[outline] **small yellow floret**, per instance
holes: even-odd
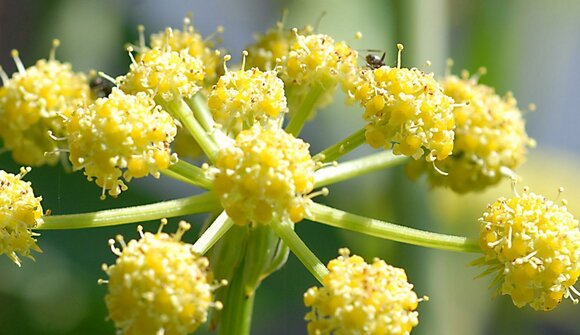
[[[138,55],[130,67],[130,71],[124,76],[117,78],[120,87],[125,93],[134,94],[138,92],[145,92],[153,97],[158,97],[166,101],[171,101],[183,97],[187,98],[191,97],[200,90],[204,76],[204,66],[202,62],[199,58],[191,56],[187,50],[175,51],[160,49],[150,49]]]
[[[190,245],[180,241],[182,234],[189,229],[189,224],[181,221],[179,231],[173,235],[159,232],[155,234],[139,231],[141,236],[140,240],[132,240],[126,244],[120,236],[118,240],[122,247],[122,251],[112,246],[114,252],[119,256],[115,264],[104,268],[109,277],[108,282],[108,293],[105,298],[110,317],[123,335],[156,335],[161,334],[184,335],[195,331],[207,318],[208,308],[220,305],[213,302],[213,280],[207,259],[194,253]]]
[[[31,231],[43,224],[41,201],[42,197],[35,197],[30,182],[23,181],[22,177],[31,169],[21,168],[21,172],[15,176],[0,169],[0,254],[5,254],[15,263],[19,266],[21,265],[20,259],[17,254],[34,259],[30,253],[32,251],[41,252],[34,237],[39,235]]]
[[[453,147],[454,130],[455,125],[453,114],[453,99],[445,95],[442,88],[433,77],[433,74],[427,74],[417,69],[382,67],[375,69],[366,69],[361,71],[360,78],[349,85],[349,94],[365,108],[364,119],[369,122],[366,127],[366,134],[367,143],[373,147],[393,148],[393,153],[409,156],[417,159],[425,155],[426,161],[442,160],[451,154]]]
[[[223,148],[217,155],[214,190],[219,196],[226,213],[238,224],[259,223],[266,224],[273,220],[280,220],[289,219],[295,222],[302,220],[305,210],[311,199],[305,197],[313,190],[315,164],[310,155],[308,149],[309,145],[278,128],[268,129],[256,125],[239,133],[234,144]]]
[[[458,103],[465,103],[465,106],[455,107],[453,112],[456,126],[453,154],[447,158],[437,163],[438,168],[448,173],[447,177],[443,176],[433,168],[433,165],[417,161],[410,164],[407,170],[411,178],[415,178],[425,170],[428,174],[430,184],[447,186],[459,193],[481,190],[500,181],[502,176],[501,170],[505,168],[512,170],[522,164],[525,159],[526,149],[534,145],[534,141],[527,136],[521,111],[517,107],[515,98],[510,94],[500,98],[491,87],[477,83],[476,78],[460,78],[456,76],[447,76],[441,83],[445,94],[451,97]]]
[[[572,297],[573,287],[580,274],[580,233],[578,221],[570,214],[565,206],[559,206],[539,195],[527,191],[520,196],[509,199],[501,198],[489,206],[480,220],[480,244],[485,256],[477,263],[497,270],[498,293],[510,295],[514,304],[519,307],[530,305],[533,309],[547,311],[556,307],[563,298],[570,298],[575,302],[579,301]]]
[[[349,249],[341,249],[339,257],[328,263],[329,274],[323,278],[323,288],[312,287],[304,295],[305,306],[313,309],[304,317],[308,322],[308,333],[314,335],[350,335],[355,334],[408,335],[414,326],[418,325],[418,314],[415,310],[420,300],[413,290],[413,285],[408,283],[406,275],[403,269],[393,267],[378,259],[374,260],[372,264],[368,264],[359,256],[349,256]]]
[[[54,138],[66,137],[66,128],[64,124],[64,119],[69,116],[73,110],[88,103],[90,91],[85,75],[73,72],[70,65],[53,59],[47,60],[41,59],[33,66],[15,73],[0,89],[0,136],[6,148],[12,151],[13,159],[22,164],[37,166],[45,164],[55,164],[58,160],[59,143]],[[17,63],[21,65],[20,60],[16,58]]]
[[[229,71],[219,79],[208,98],[208,105],[216,122],[222,124],[226,132],[235,135],[243,129],[247,129],[257,122],[264,124],[272,120],[277,120],[281,113],[287,112],[286,101],[284,90],[284,83],[279,79],[274,71],[263,72],[254,68],[250,70]]]
[[[67,124],[69,134],[70,160],[75,169],[83,169],[89,180],[96,178],[95,182],[112,196],[117,196],[121,191],[126,189],[125,184],[120,180],[121,176],[128,181],[151,174],[155,177],[159,177],[159,171],[168,167],[171,161],[171,156],[169,145],[173,140],[176,133],[176,126],[172,117],[155,104],[152,98],[144,93],[133,95],[124,94],[121,90],[114,88],[111,94],[106,98],[100,98],[93,104],[85,108],[80,108],[72,114]],[[122,169],[126,169],[123,174]]]

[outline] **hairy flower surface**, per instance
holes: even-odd
[[[187,50],[174,51],[164,48],[160,49],[150,49],[138,54],[135,60],[130,66],[130,71],[124,76],[117,78],[120,87],[125,93],[134,94],[138,92],[145,92],[154,97],[159,97],[166,101],[171,101],[183,97],[188,98],[192,96],[200,90],[204,76],[204,66],[202,62],[199,58],[191,56]]]
[[[451,97],[458,103],[466,103],[466,105],[454,108],[454,116],[456,125],[453,154],[436,165],[449,174],[445,177],[433,169],[433,165],[422,162],[412,162],[407,170],[411,177],[417,177],[422,171],[427,171],[431,184],[447,186],[457,192],[462,193],[470,191],[481,190],[500,181],[502,176],[501,169],[506,168],[512,170],[518,167],[525,160],[526,148],[534,145],[534,141],[527,136],[521,111],[517,108],[516,101],[511,94],[501,97],[495,93],[494,89],[482,84],[478,84],[475,78],[448,76],[441,81],[445,94]]]
[[[207,84],[215,84],[221,71],[221,61],[218,53],[213,49],[214,43],[210,40],[205,40],[194,28],[189,19],[185,19],[183,30],[170,29],[151,35],[150,40],[151,48],[160,50],[168,46],[171,50],[179,52],[185,50],[189,55],[200,59],[204,66],[204,78]]]
[[[425,155],[426,161],[442,160],[451,154],[453,147],[454,132],[453,99],[445,95],[442,88],[433,77],[433,74],[427,74],[417,69],[397,68],[383,66],[379,68],[362,70],[360,79],[349,85],[349,90],[352,97],[359,102],[366,110],[362,117],[368,122],[365,135],[367,143],[375,148],[383,147],[388,148],[392,147],[394,153],[409,156],[417,159]]]
[[[218,154],[216,164],[217,171],[215,175],[214,190],[220,197],[223,206],[229,217],[238,224],[257,223],[266,224],[275,219],[280,220],[288,218],[294,222],[302,220],[305,211],[310,201],[306,196],[312,191],[314,183],[314,173],[315,165],[308,151],[309,145],[278,128],[266,129],[256,125],[239,133],[233,145],[224,147]]]
[[[510,199],[501,198],[489,206],[480,220],[480,245],[486,257],[481,262],[497,272],[498,293],[511,296],[513,303],[519,307],[530,305],[533,309],[548,311],[557,306],[564,297],[571,297],[571,291],[580,274],[580,233],[578,221],[570,214],[565,206],[559,206],[539,195],[527,191],[523,194]]]
[[[110,317],[123,335],[153,335],[164,334],[183,335],[191,333],[207,320],[208,309],[214,305],[213,300],[212,276],[207,259],[194,253],[189,244],[180,241],[182,234],[189,229],[189,224],[182,221],[178,232],[172,236],[159,232],[155,234],[139,231],[141,238],[125,244],[122,238],[118,238],[123,250],[113,249],[118,256],[115,264],[104,268],[109,277],[108,282],[108,293],[105,298]]]
[[[22,164],[37,166],[45,164],[55,164],[58,160],[58,154],[54,153],[59,149],[58,142],[50,136],[62,137],[66,135],[66,128],[64,124],[64,118],[69,117],[73,110],[82,105],[86,104],[90,96],[90,90],[85,75],[73,72],[70,64],[51,59],[47,60],[41,59],[34,66],[24,69],[16,52],[14,52],[15,60],[20,68],[0,89],[0,136],[6,148],[11,150],[14,160]]]
[[[103,188],[103,194],[107,189],[111,196],[116,196],[127,187],[120,179],[121,175],[128,181],[151,174],[155,177],[159,177],[159,170],[167,168],[170,164],[171,156],[169,145],[173,140],[176,133],[176,128],[173,118],[154,103],[153,99],[142,92],[135,95],[126,94],[115,87],[107,98],[100,98],[93,104],[85,108],[80,108],[73,113],[68,121],[67,126],[69,134],[70,160],[75,169],[83,169],[89,180],[95,179],[96,184]]]
[[[30,182],[23,181],[22,178],[30,169],[21,168],[20,174],[14,175],[0,169],[0,254],[5,254],[15,263],[20,266],[21,262],[17,254],[34,259],[29,252],[34,251],[41,252],[34,237],[39,235],[31,231],[43,224],[42,214],[41,197],[35,197]]]
[[[274,71],[263,72],[254,67],[252,70],[229,71],[221,77],[208,97],[208,105],[216,122],[221,123],[227,133],[236,134],[243,129],[251,127],[255,122],[266,123],[271,120],[276,120],[283,113],[287,111],[284,89],[284,83],[279,79]]]
[[[305,306],[313,308],[305,317],[308,322],[308,333],[320,335],[351,335],[374,334],[395,335],[410,334],[412,328],[418,324],[418,314],[415,310],[420,300],[413,290],[413,285],[408,283],[406,274],[403,269],[393,267],[378,259],[374,260],[372,264],[367,263],[359,256],[350,256],[349,249],[341,249],[339,257],[329,262],[328,266],[329,274],[323,278],[323,288],[312,287],[304,295]]]

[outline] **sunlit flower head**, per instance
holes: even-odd
[[[255,68],[249,70],[227,71],[219,80],[208,97],[208,105],[214,117],[215,121],[221,124],[227,133],[236,134],[243,129],[247,129],[257,122],[262,124],[278,119],[282,113],[287,112],[286,101],[283,82],[279,79],[274,71],[263,72]]]
[[[560,206],[539,195],[526,191],[522,194],[509,199],[501,198],[490,204],[480,220],[480,244],[485,256],[477,264],[488,266],[490,271],[496,272],[497,293],[505,295],[510,295],[514,304],[519,307],[530,305],[533,309],[547,311],[556,307],[563,298],[570,298],[575,302],[579,302],[571,295],[579,293],[573,287],[580,275],[580,233],[578,221],[570,214],[565,206]]]
[[[62,63],[54,59],[55,48],[60,44],[56,39],[53,43],[53,49],[48,60],[40,59],[35,65],[25,69],[15,49],[12,54],[16,63],[18,70],[10,79],[0,67],[0,76],[5,84],[0,89],[0,134],[4,147],[11,150],[14,160],[22,164],[36,166],[47,164],[55,164],[59,159],[59,143],[57,139],[66,135],[66,128],[63,120],[70,115],[74,109],[88,103],[90,92],[87,80],[84,74],[72,72],[70,63]]]
[[[77,109],[68,120],[67,125],[69,134],[70,160],[74,168],[78,170],[82,169],[89,180],[95,179],[96,184],[103,188],[103,194],[106,189],[111,196],[116,196],[127,188],[120,176],[128,181],[151,174],[155,177],[159,177],[159,171],[168,167],[172,161],[169,145],[173,140],[176,133],[176,126],[172,117],[155,104],[151,97],[141,92],[136,95],[129,95],[115,87],[108,97],[99,99],[87,107]]]
[[[256,42],[246,48],[249,54],[247,58],[247,66],[252,67],[256,67],[263,71],[268,71],[273,70],[279,65],[287,59],[291,47],[296,41],[296,34],[290,29],[284,28],[284,23],[280,21],[275,26],[271,28],[264,34],[256,34],[255,37]],[[310,25],[299,30],[299,34],[306,36],[313,33],[313,29]]]
[[[308,333],[314,335],[335,335],[374,334],[397,335],[410,334],[412,328],[418,324],[418,314],[415,310],[422,299],[418,298],[403,269],[393,267],[379,259],[375,259],[372,264],[368,264],[359,256],[350,256],[349,249],[341,249],[339,257],[329,262],[328,266],[329,274],[323,278],[323,287],[312,287],[304,295],[305,306],[313,308],[305,317],[308,322]]]
[[[179,51],[173,51],[168,48],[158,48],[154,49],[149,49],[137,55],[130,66],[130,71],[124,76],[116,78],[120,88],[126,93],[133,94],[140,92],[144,92],[156,98],[159,98],[165,101],[171,101],[182,97],[187,98],[191,97],[201,89],[204,76],[204,65],[200,58],[194,57],[190,55],[187,49]]]
[[[207,259],[194,253],[190,245],[180,241],[183,234],[189,229],[190,225],[182,221],[177,232],[171,236],[159,231],[155,234],[145,232],[139,227],[140,239],[125,243],[121,236],[116,237],[122,249],[116,248],[114,239],[110,241],[112,250],[118,257],[114,265],[103,267],[108,276],[108,280],[104,281],[108,286],[108,293],[105,298],[110,317],[123,335],[151,335],[166,334],[185,335],[194,331],[207,320],[208,308],[213,307],[221,308],[221,303],[213,303],[213,291],[215,287]]]
[[[15,263],[20,266],[21,262],[18,255],[24,256],[33,259],[31,251],[41,252],[34,237],[39,235],[31,231],[43,225],[43,214],[41,204],[42,197],[35,197],[30,182],[23,181],[22,177],[31,169],[21,168],[20,173],[16,175],[0,170],[0,254],[5,254]]]
[[[412,163],[407,170],[412,178],[427,170],[430,184],[447,186],[459,193],[481,190],[500,181],[502,176],[502,169],[514,170],[525,160],[526,148],[534,145],[534,141],[527,136],[521,111],[517,107],[515,98],[510,94],[500,97],[492,88],[482,84],[478,84],[475,76],[470,78],[466,75],[462,78],[450,75],[444,78],[441,82],[445,94],[454,99],[457,103],[466,105],[456,107],[453,111],[456,125],[453,152],[449,157],[437,163],[437,167],[449,175],[443,176],[433,168],[433,164],[426,164],[418,161]]]
[[[274,220],[281,220],[288,219],[294,222],[301,221],[310,201],[307,195],[313,190],[315,164],[308,151],[309,145],[301,140],[296,138],[277,127],[269,129],[257,125],[241,132],[237,136],[234,144],[227,146],[220,150],[217,156],[214,190],[218,195],[227,214],[238,224],[259,223],[266,224]]]
[[[415,68],[410,69],[406,68],[384,66],[374,69],[362,69],[359,79],[350,85],[349,91],[352,98],[360,103],[365,110],[363,118],[368,122],[365,135],[367,143],[375,148],[393,148],[394,153],[408,156],[418,159],[423,156],[430,162],[443,159],[451,154],[453,147],[454,130],[455,125],[453,114],[453,99],[445,95],[442,88],[433,77],[433,73],[427,74]]]
[[[215,44],[210,37],[205,39],[194,29],[190,18],[184,18],[183,30],[173,29],[166,29],[162,32],[151,35],[150,40],[151,49],[162,49],[168,46],[170,50],[179,52],[185,49],[189,55],[200,59],[204,65],[205,81],[208,84],[214,84],[222,71],[220,56],[218,51],[214,49]],[[218,28],[218,32],[221,32],[221,28]]]

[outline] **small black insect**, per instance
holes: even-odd
[[[385,59],[386,52],[383,52],[381,56],[377,54],[373,53],[369,53],[365,56],[365,60],[367,64],[368,67],[373,70],[381,67],[385,65],[384,59]]]
[[[99,76],[96,76],[89,81],[89,86],[91,90],[94,99],[106,97],[112,92],[112,88],[116,85],[110,81]]]

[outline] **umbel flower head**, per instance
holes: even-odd
[[[309,145],[301,140],[294,137],[278,127],[266,128],[256,125],[251,128],[238,133],[234,144],[227,146],[220,150],[217,156],[214,189],[220,198],[223,206],[229,217],[237,224],[259,223],[266,224],[275,219],[280,220],[289,219],[294,222],[301,221],[311,199],[305,197],[313,190],[315,164],[310,155],[308,149]]]
[[[227,71],[213,88],[208,98],[208,106],[214,117],[215,121],[221,124],[226,132],[235,135],[243,129],[249,128],[256,122],[263,124],[279,118],[282,113],[287,112],[284,84],[277,76],[276,72],[272,71],[263,72],[256,68],[248,70]]]
[[[278,21],[275,27],[270,28],[265,34],[258,34],[255,36],[256,42],[247,47],[248,52],[247,63],[248,67],[256,67],[263,71],[275,70],[276,66],[283,62],[287,59],[291,47],[296,41],[297,34],[294,33],[292,29],[285,29],[283,21]],[[307,26],[299,30],[299,34],[305,36],[312,34],[314,29],[310,26]]]
[[[116,196],[128,187],[120,180],[121,176],[128,181],[151,174],[155,177],[159,177],[159,170],[167,168],[172,160],[169,146],[176,133],[176,128],[173,118],[154,103],[153,99],[142,92],[132,95],[126,94],[115,87],[108,97],[99,99],[93,104],[75,111],[68,120],[67,127],[69,134],[70,161],[75,169],[82,169],[89,180],[95,179],[96,184],[103,188],[103,196],[106,189],[111,196]]]
[[[160,50],[167,47],[171,50],[179,52],[184,50],[191,56],[200,59],[204,66],[204,76],[206,83],[211,84],[215,83],[220,73],[221,66],[219,51],[213,49],[214,44],[211,38],[205,39],[196,31],[191,23],[191,19],[187,17],[184,19],[183,30],[173,29],[167,29],[162,32],[151,35],[150,40],[151,48]],[[218,28],[218,34],[222,29]]]
[[[457,102],[466,104],[462,106],[457,106],[453,111],[456,125],[453,154],[436,164],[438,168],[448,173],[447,177],[442,175],[434,169],[433,165],[418,161],[412,162],[408,165],[407,171],[411,178],[415,178],[426,170],[430,184],[446,186],[459,193],[481,190],[500,181],[502,176],[502,169],[514,170],[525,161],[526,148],[534,145],[534,141],[527,136],[521,111],[517,107],[515,98],[509,93],[502,97],[496,94],[493,88],[477,83],[477,76],[470,77],[465,71],[462,78],[451,75],[444,78],[441,82],[445,94],[453,98]]]
[[[204,78],[204,66],[202,62],[199,58],[191,56],[186,49],[179,51],[173,51],[167,47],[163,48],[156,48],[147,50],[137,55],[134,60],[132,56],[132,48],[128,49],[132,59],[129,72],[124,76],[117,77],[120,89],[126,93],[133,94],[140,92],[145,92],[155,98],[160,98],[165,101],[171,101],[182,97],[187,98],[191,97],[201,89],[202,82]]]
[[[359,256],[350,256],[349,249],[340,249],[338,258],[330,261],[328,265],[329,274],[323,278],[323,288],[313,287],[304,294],[304,304],[313,309],[304,317],[308,322],[308,333],[314,335],[351,335],[374,334],[397,335],[410,334],[412,328],[418,324],[418,314],[415,310],[421,300],[413,290],[413,285],[408,283],[406,275],[403,269],[393,267],[378,259],[374,260],[372,264],[367,263]]]
[[[15,263],[20,266],[21,262],[17,254],[34,259],[30,253],[32,251],[41,252],[34,237],[39,235],[31,231],[43,225],[41,201],[42,197],[35,197],[30,182],[26,182],[21,179],[25,174],[30,171],[30,168],[21,168],[20,173],[16,175],[0,170],[0,254],[5,254]]]
[[[213,306],[220,309],[221,303],[213,303],[213,292],[215,288],[207,259],[198,255],[192,251],[191,245],[180,241],[181,237],[191,226],[182,220],[177,231],[173,236],[160,232],[166,220],[156,234],[141,231],[143,227],[139,226],[140,239],[125,243],[121,236],[116,237],[123,250],[114,247],[115,241],[110,241],[112,250],[118,257],[114,265],[102,267],[110,279],[102,282],[108,283],[108,293],[105,298],[110,317],[123,335],[155,335],[162,334],[185,335],[194,331],[207,320],[208,309]]]
[[[453,99],[445,95],[442,88],[437,81],[433,78],[433,74],[427,74],[415,68],[410,69],[398,67],[394,68],[384,66],[374,69],[365,69],[361,71],[359,79],[349,85],[349,93],[354,100],[358,101],[365,110],[363,117],[367,122],[365,135],[367,143],[375,148],[393,148],[393,153],[409,156],[417,159],[425,155],[425,159],[429,162],[446,158],[452,153],[455,123],[453,116]],[[403,45],[399,45],[400,52]]]
[[[573,286],[580,275],[580,233],[578,221],[570,214],[565,206],[560,206],[539,195],[526,191],[523,194],[509,199],[501,198],[490,204],[480,220],[480,244],[485,256],[474,264],[489,266],[488,272],[498,272],[495,281],[498,285],[497,293],[510,295],[514,304],[519,307],[528,305],[537,310],[548,311],[557,306],[563,298],[571,298],[574,302],[579,301],[572,297],[572,292],[577,292]]]
[[[320,92],[314,105],[314,109],[319,109],[330,103],[336,86],[340,83],[351,82],[356,76],[358,54],[344,42],[335,42],[330,36],[322,34],[300,35],[295,28],[293,31],[296,35],[296,39],[292,45],[284,63],[282,69],[281,77],[295,98],[290,100],[290,102],[296,101],[296,105],[289,105],[290,112],[296,111],[312,92]]]
[[[15,49],[12,54],[18,70],[10,79],[0,67],[0,76],[5,84],[0,90],[0,136],[6,148],[11,150],[14,160],[22,164],[35,166],[58,163],[58,142],[53,138],[66,136],[66,128],[64,124],[64,118],[68,117],[78,106],[85,105],[90,96],[90,90],[86,78],[83,74],[72,72],[70,63],[62,63],[54,59],[55,49],[59,43],[57,39],[53,43],[53,49],[48,60],[40,59],[35,65],[25,69]]]

